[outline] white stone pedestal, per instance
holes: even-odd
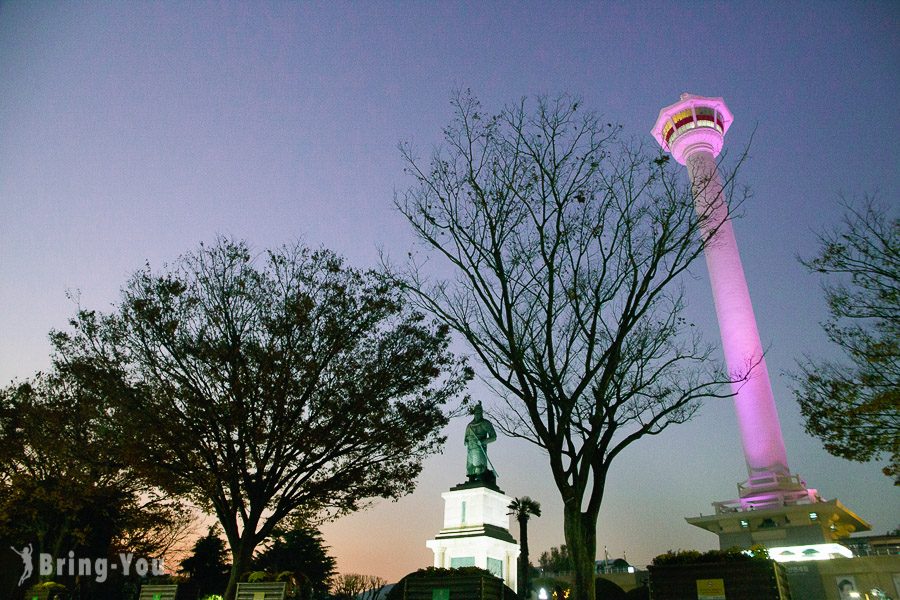
[[[509,531],[509,504],[514,500],[495,487],[482,483],[460,484],[441,495],[445,502],[443,527],[433,540],[428,540],[425,545],[434,552],[434,566],[441,568],[472,566],[483,568],[503,579],[505,584],[513,590],[517,590],[517,560],[521,549]]]

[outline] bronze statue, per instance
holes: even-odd
[[[477,402],[473,410],[473,419],[467,426],[464,439],[467,450],[467,474],[470,481],[496,481],[496,475],[488,458],[487,451],[487,445],[498,438],[493,425],[484,418],[481,402]]]

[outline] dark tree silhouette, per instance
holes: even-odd
[[[539,566],[543,571],[553,573],[565,573],[570,572],[575,568],[571,558],[567,545],[563,544],[558,547],[551,547],[550,550],[542,553],[539,559]]]
[[[329,555],[321,534],[317,529],[297,519],[289,528],[276,528],[266,546],[254,560],[255,568],[277,575],[289,572],[298,589],[297,597],[303,600],[321,600],[328,597],[332,580],[335,574],[336,563],[334,558]]]
[[[696,213],[691,191],[665,158],[619,141],[617,131],[570,98],[540,99],[533,111],[526,100],[493,116],[484,113],[469,94],[454,98],[455,119],[444,131],[444,144],[423,162],[408,145],[401,148],[415,184],[395,201],[425,245],[452,267],[456,281],[429,282],[420,264],[410,266],[413,297],[466,340],[508,409],[496,419],[503,432],[532,442],[547,452],[552,475],[563,502],[565,538],[575,564],[575,600],[593,600],[597,521],[611,463],[628,445],[693,417],[703,397],[721,395],[728,377],[713,366],[710,347],[703,343],[681,316],[684,301],[677,281],[703,252],[704,244],[718,229],[709,212]]]
[[[0,389],[0,538],[6,547],[33,544],[35,556],[44,553],[63,558],[70,550],[77,556],[113,558],[118,552],[129,552],[144,558],[159,558],[184,538],[190,521],[187,509],[176,501],[165,499],[147,480],[126,464],[117,449],[121,431],[111,426],[106,416],[108,405],[105,400],[81,386],[73,378],[55,371]],[[99,584],[91,578],[53,577],[78,593],[100,598],[118,596],[111,580]]]
[[[54,333],[58,362],[115,401],[117,422],[131,433],[133,460],[160,485],[174,494],[184,494],[217,516],[230,547],[232,568],[225,598],[233,600],[238,578],[248,567],[254,550],[284,519],[300,510],[323,517],[354,511],[372,497],[396,498],[412,491],[424,457],[438,450],[443,441],[439,431],[448,420],[441,407],[462,390],[469,373],[448,351],[448,327],[433,325],[405,306],[398,281],[381,273],[353,269],[328,250],[313,251],[298,245],[264,253],[254,259],[247,244],[223,239],[186,255],[160,274],[148,267],[136,273],[126,285],[116,311],[107,315],[81,309],[71,323],[71,331]]]
[[[540,503],[527,496],[513,499],[508,508],[515,517],[519,525],[521,546],[521,552],[518,561],[519,596],[524,599],[530,598],[530,584],[529,580],[530,568],[527,525],[531,516],[541,517]]]
[[[858,205],[845,202],[846,211],[842,227],[819,236],[820,250],[816,258],[801,261],[809,270],[828,276],[824,286],[830,317],[823,325],[829,340],[842,349],[846,362],[806,360],[801,366],[801,372],[794,378],[798,385],[795,391],[809,433],[823,440],[827,451],[842,458],[864,462],[887,455],[891,462],[883,471],[900,486],[900,225],[895,206],[893,212],[870,197]]]
[[[352,573],[348,573],[336,576],[334,587],[334,597],[340,600],[375,600],[379,592],[388,582],[379,576]]]
[[[219,535],[216,527],[210,527],[206,535],[198,539],[193,546],[191,554],[180,563],[179,572],[188,576],[190,585],[198,598],[204,598],[211,594],[222,595],[228,583],[231,566],[228,562],[226,545]]]

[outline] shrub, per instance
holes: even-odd
[[[748,552],[735,547],[725,550],[712,550],[702,553],[695,550],[683,550],[671,551],[653,558],[652,565],[656,566],[673,565],[681,565],[737,561],[768,560],[768,554],[764,547],[755,546]]]

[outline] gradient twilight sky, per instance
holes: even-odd
[[[470,87],[492,111],[527,94],[570,92],[645,143],[659,110],[686,92],[724,97],[735,116],[725,148],[743,149],[756,129],[743,180],[755,193],[735,227],[778,404],[791,468],[828,499],[837,497],[882,532],[900,525],[900,496],[876,465],[850,463],[827,455],[805,432],[785,374],[803,354],[832,355],[818,324],[827,314],[818,282],[795,259],[815,252],[815,232],[839,222],[838,196],[877,191],[896,207],[900,180],[900,2],[557,2],[328,2],[0,2],[0,383],[27,376],[49,365],[47,331],[64,325],[76,308],[65,291],[78,289],[83,306],[108,309],[128,275],[148,260],[155,268],[221,233],[246,239],[259,250],[299,238],[340,251],[356,266],[376,265],[379,248],[402,258],[415,240],[392,206],[393,192],[409,185],[396,147],[403,140],[428,150],[451,117],[449,98],[454,89]],[[715,547],[715,536],[687,525],[682,517],[711,512],[711,501],[731,499],[746,474],[731,401],[710,402],[695,421],[633,446],[614,465],[599,525],[600,546],[641,566],[665,549]],[[444,455],[428,459],[415,494],[339,520],[323,529],[340,571],[376,574],[392,580],[432,562],[424,543],[442,526],[442,492],[464,479],[463,419],[451,423]],[[532,555],[563,542],[561,504],[541,453],[519,440],[502,439],[490,447],[503,489],[512,496],[529,495],[543,503],[544,516],[531,522]],[[718,344],[711,294],[702,261],[687,285],[690,317]],[[471,389],[490,408],[492,400],[482,383]]]

